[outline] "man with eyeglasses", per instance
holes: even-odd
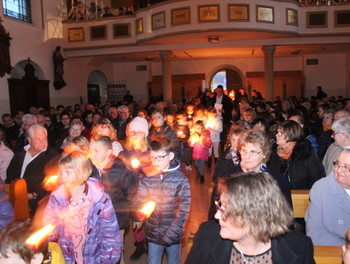
[[[311,237],[314,245],[321,246],[341,246],[345,244],[345,234],[347,229],[350,225],[350,147],[348,147],[343,149],[334,163],[334,172],[328,176],[317,181],[310,190],[310,203],[305,218],[307,235]]]
[[[126,138],[126,128],[128,124],[131,120],[129,107],[126,105],[122,105],[118,107],[118,116],[116,119],[112,120],[111,121],[112,124],[117,131],[117,139],[121,141],[122,145],[124,145]]]

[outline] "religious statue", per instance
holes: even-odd
[[[61,51],[61,47],[59,46],[57,46],[53,55],[54,67],[54,86],[57,91],[67,85],[63,78],[64,70],[64,62],[65,58],[62,56]]]

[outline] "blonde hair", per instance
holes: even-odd
[[[62,156],[59,161],[59,168],[72,168],[75,173],[76,177],[75,185],[79,185],[87,181],[87,180],[90,176],[92,171],[92,167],[90,161],[87,159],[85,155],[78,151],[73,151]]]
[[[266,242],[270,239],[288,232],[289,228],[293,221],[292,211],[289,205],[276,182],[269,173],[243,173],[237,176],[225,179],[219,183],[222,197],[228,202],[225,208],[225,214],[228,221],[241,226],[249,225],[251,234],[258,240]]]
[[[96,138],[104,136],[106,136],[110,137],[112,141],[118,140],[117,139],[117,134],[116,130],[108,119],[104,118],[100,120],[99,121],[93,128],[91,132],[91,138]],[[107,135],[99,135],[97,130],[101,128],[108,128],[109,130],[109,134]]]

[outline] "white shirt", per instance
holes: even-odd
[[[22,179],[24,175],[26,168],[30,162],[34,160],[39,154],[47,150],[45,149],[38,153],[34,156],[32,158],[31,154],[28,151],[30,147],[29,143],[28,145],[25,146],[24,149],[26,152],[22,167],[21,172],[20,178]]]

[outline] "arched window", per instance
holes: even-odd
[[[223,85],[225,91],[226,90],[234,90],[244,88],[242,84],[242,80],[241,77],[238,72],[232,69],[221,69],[214,74],[210,84],[210,89],[215,89],[219,84]]]

